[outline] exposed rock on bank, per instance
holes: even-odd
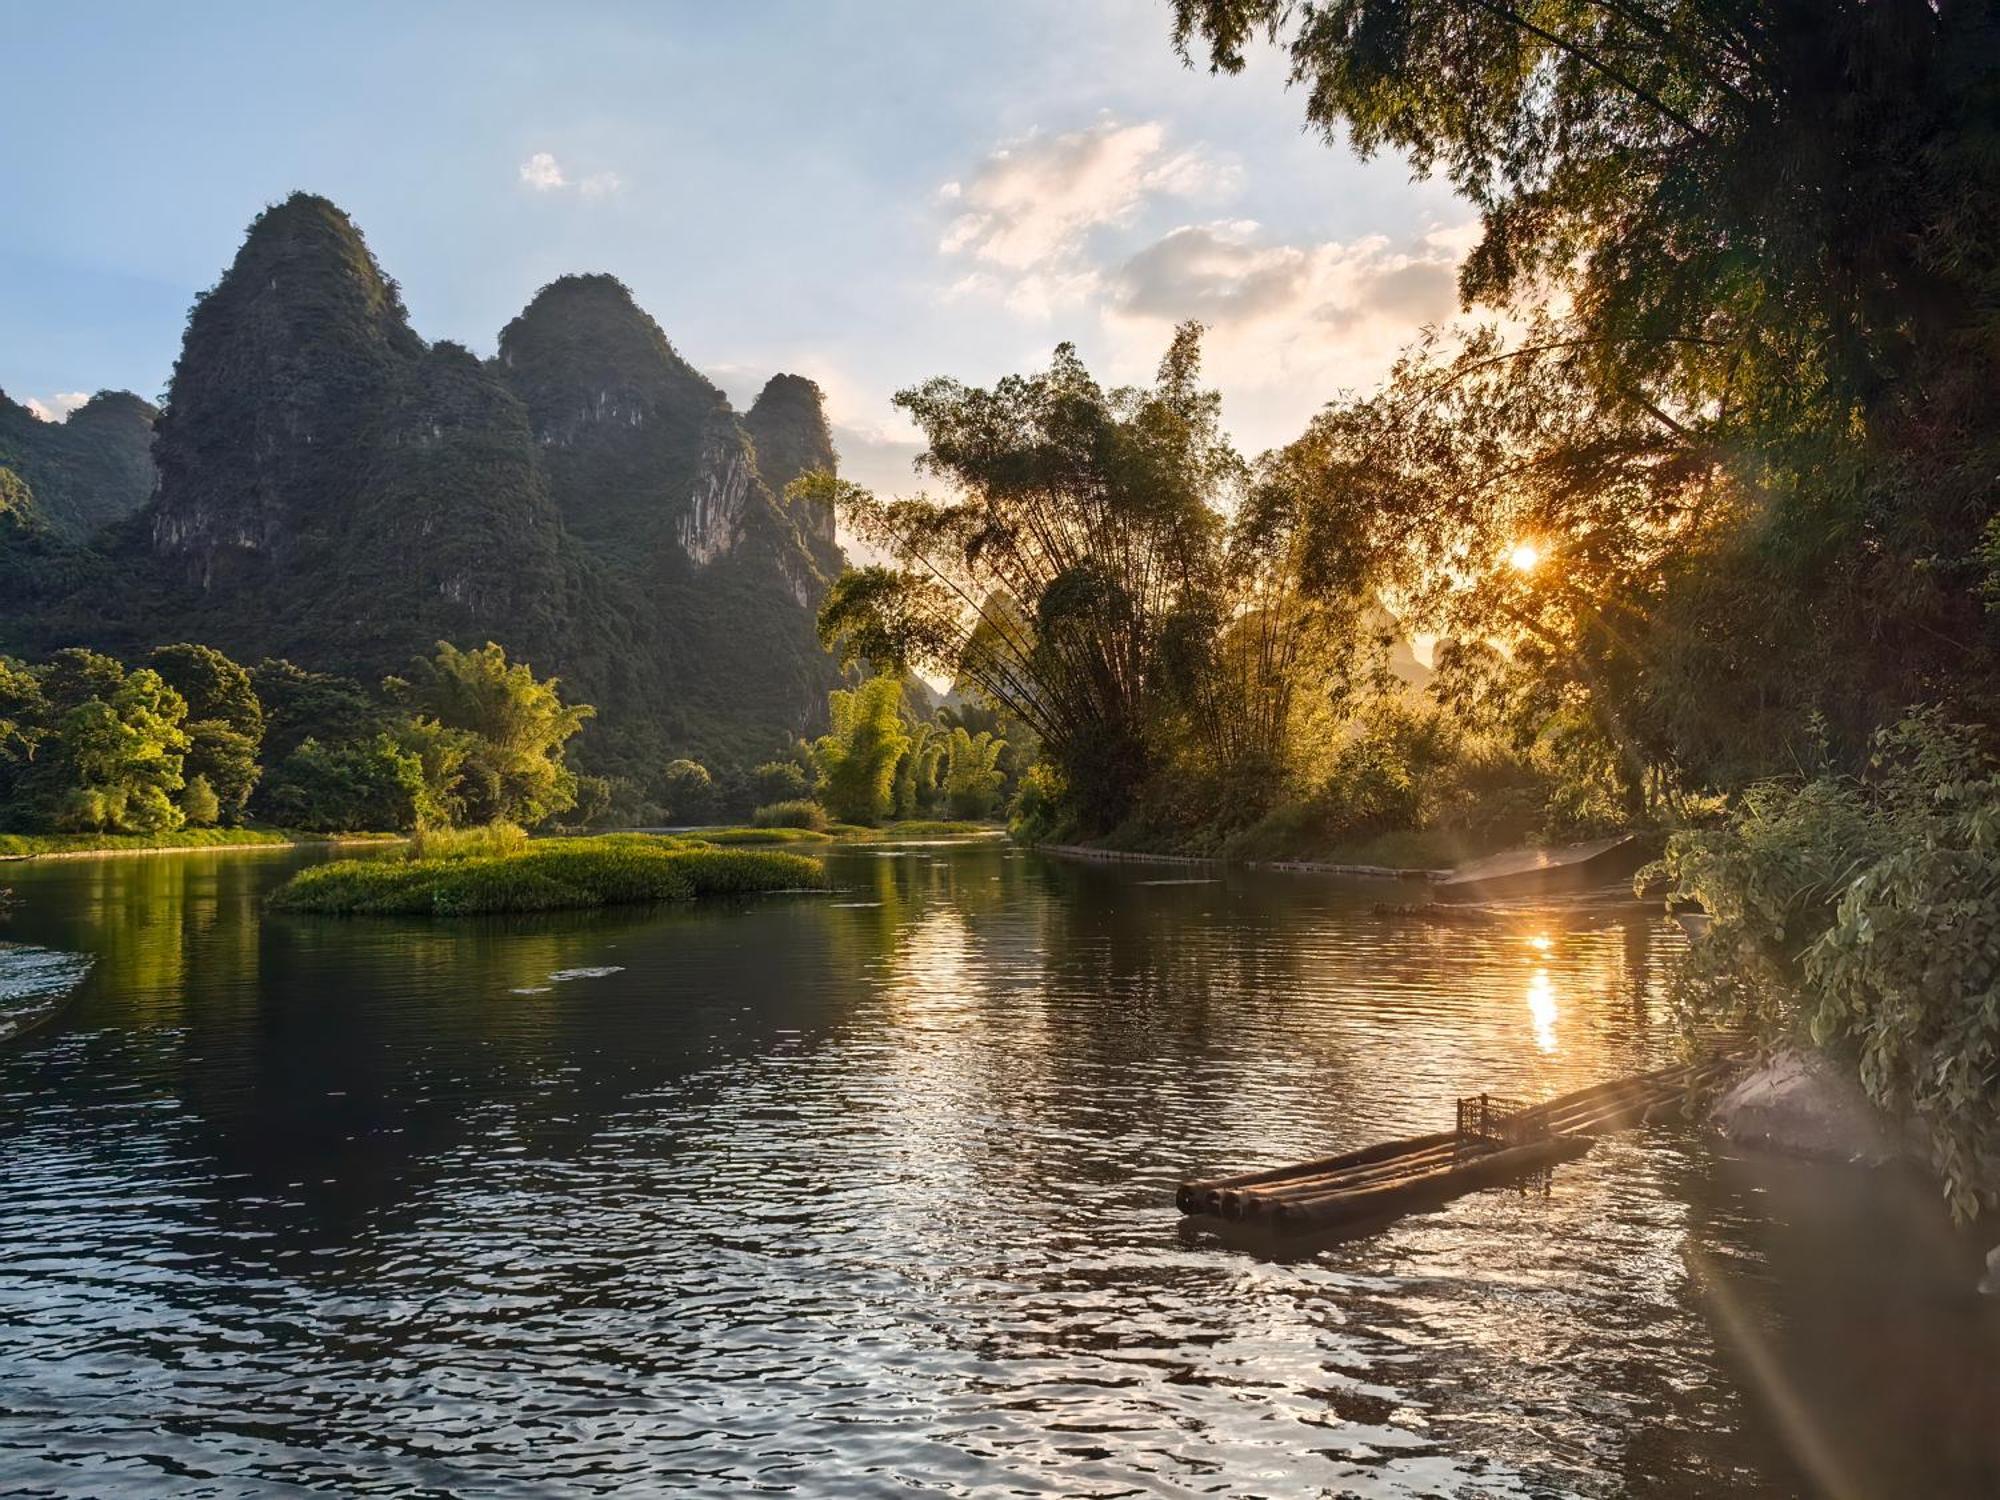
[[[1883,1166],[1908,1154],[1903,1133],[1835,1062],[1816,1054],[1785,1050],[1737,1082],[1716,1103],[1712,1117],[1715,1126],[1729,1141],[1813,1159]]]

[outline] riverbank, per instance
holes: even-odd
[[[131,855],[200,852],[208,850],[242,848],[282,849],[300,847],[390,844],[404,841],[405,835],[385,833],[317,834],[293,830],[261,828],[182,829],[168,834],[0,834],[0,861],[95,858]]]
[[[301,871],[269,898],[273,910],[329,915],[402,915],[449,916],[569,910],[825,888],[824,864],[811,857],[777,850],[717,848],[692,840],[635,833],[592,837],[543,839],[511,852],[461,858],[342,860]]]
[[[1238,868],[1423,882],[1441,881],[1451,873],[1448,869],[1314,860],[1231,860],[1218,856],[1164,854],[1105,848],[1092,845],[1036,844],[1036,851],[1064,858],[1098,862],[1156,864],[1218,868]]]

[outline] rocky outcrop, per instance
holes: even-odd
[[[686,510],[677,527],[677,540],[692,562],[704,566],[731,552],[741,540],[746,514],[752,501],[752,486],[759,483],[749,447],[735,421],[714,419],[707,426]]]
[[[1869,1100],[1851,1076],[1820,1054],[1787,1050],[1743,1077],[1716,1101],[1711,1119],[1721,1134],[1732,1142],[1808,1158],[1882,1166],[1905,1155],[1905,1133]]]

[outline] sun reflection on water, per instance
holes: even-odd
[[[1527,1005],[1533,1025],[1536,1045],[1544,1053],[1555,1053],[1558,1044],[1555,1026],[1558,1014],[1557,1001],[1553,982],[1547,970],[1538,968],[1531,978],[1527,993]]]

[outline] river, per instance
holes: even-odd
[[[11,865],[0,969],[71,962],[77,989],[59,1017],[0,1050],[0,1494],[63,1496],[699,1494],[1749,1496],[1995,1493],[1996,1320],[1920,1187],[1854,1171],[1735,1159],[1691,1127],[1618,1134],[1537,1190],[1487,1191],[1357,1240],[1258,1254],[1183,1230],[1171,1203],[1180,1176],[1269,1165],[1448,1123],[1456,1093],[1549,1094],[1667,1057],[1664,977],[1677,937],[1652,918],[1446,931],[1372,915],[1384,888],[1308,877],[1068,864],[994,843],[847,848],[830,859],[836,892],[718,908],[435,923],[263,916],[261,898],[311,852],[234,852]]]

